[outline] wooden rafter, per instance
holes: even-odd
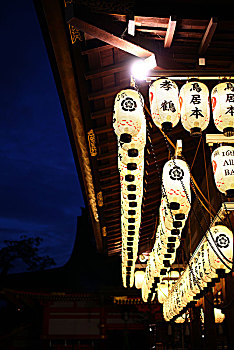
[[[175,18],[171,17],[169,19],[166,35],[164,41],[164,46],[165,48],[169,48],[171,45],[173,39],[176,26],[177,20],[176,22]]]
[[[151,57],[154,53],[137,45],[116,36],[98,27],[88,23],[78,18],[74,17],[70,18],[67,23],[82,31],[93,36],[93,37],[109,44],[120,49],[133,55],[144,59]]]
[[[206,51],[211,41],[214,34],[215,30],[217,26],[217,19],[215,18],[211,18],[201,42],[199,49],[199,55],[204,54]]]

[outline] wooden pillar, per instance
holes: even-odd
[[[202,348],[202,343],[201,328],[200,309],[201,308],[195,307],[194,307],[190,309],[190,319],[191,319],[190,323],[191,341],[191,349],[194,350],[201,350]]]
[[[204,310],[204,341],[205,349],[208,350],[216,350],[217,348],[216,335],[216,327],[214,313],[213,295],[212,290],[209,290],[205,295],[203,300]]]
[[[226,277],[225,284],[225,298],[224,309],[222,310],[225,315],[224,325],[226,325],[227,334],[228,348],[229,349],[234,349],[234,276],[231,274]]]

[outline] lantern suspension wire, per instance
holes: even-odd
[[[196,150],[192,164],[190,168],[191,171],[193,167],[193,166],[195,162],[196,158],[200,145],[202,138],[202,136],[201,136]]]
[[[195,186],[207,204],[210,206],[214,213],[215,213],[216,212],[209,202],[203,194],[196,182],[190,171],[191,180],[195,183],[194,184]],[[170,144],[175,150],[175,146],[168,136],[165,134],[161,128],[159,128],[160,131],[164,137]],[[198,196],[197,196],[195,191],[194,190],[194,188],[192,188],[193,190],[198,199],[204,207],[209,214],[213,217],[214,217],[214,214],[213,215]],[[144,107],[148,114],[151,116],[151,114],[149,110],[146,105]],[[184,157],[182,159],[186,161]]]
[[[230,263],[230,261],[222,252],[219,248],[210,230],[210,225],[208,225],[205,215],[204,214],[204,218],[206,223],[207,224],[209,233],[213,241],[216,248],[223,258]],[[192,205],[192,210],[198,222],[201,229],[207,240],[207,241],[214,252],[215,252],[215,249],[211,243],[207,236],[207,234],[204,230],[196,213],[193,207]],[[190,202],[190,200],[182,179],[180,179],[181,184],[184,192],[189,202]],[[226,267],[231,271],[233,271],[233,269],[228,266],[219,255],[219,258]],[[176,164],[174,158],[172,158],[175,166],[176,166]],[[166,142],[167,146],[170,151],[170,149],[168,143]],[[191,181],[191,184],[193,188],[193,181]],[[200,211],[202,209],[201,205],[200,207]],[[200,204],[199,200],[198,203]],[[196,192],[195,193],[196,195]],[[197,198],[197,195],[196,196]],[[233,261],[232,262],[233,264]]]
[[[225,211],[227,216],[231,231],[234,233],[232,225],[230,218],[230,215],[227,209],[225,201],[223,199],[222,194],[219,190],[220,200],[221,202],[224,206]]]
[[[208,178],[207,167],[206,160],[205,149],[204,144],[204,140],[202,137],[203,149],[203,155],[204,161],[205,171],[206,179],[207,191],[208,199],[209,203],[211,203],[210,200],[210,195],[209,191]],[[210,217],[210,223],[211,221],[211,215]],[[209,204],[209,209],[210,209],[210,205]]]

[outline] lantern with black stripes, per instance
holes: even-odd
[[[216,127],[219,131],[223,132],[225,136],[234,136],[234,83],[230,82],[224,82],[219,84],[214,87],[211,93],[211,99],[214,123]]]
[[[161,78],[152,83],[149,89],[149,96],[151,112],[152,118],[156,126],[160,128],[164,131],[169,131],[178,124],[180,115],[179,106],[179,99],[178,88],[175,82],[167,78]]]
[[[208,127],[210,118],[209,95],[209,91],[206,85],[198,81],[191,81],[185,84],[184,84],[180,91],[180,97],[179,97],[181,112],[181,121],[183,126],[186,130],[190,132],[191,136],[200,136],[203,130],[204,130]]]

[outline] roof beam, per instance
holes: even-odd
[[[71,17],[73,18],[68,19],[67,23],[84,32],[94,37],[95,38],[107,43],[108,44],[118,48],[135,56],[145,59],[155,55],[154,54],[154,53],[137,45],[116,36],[98,27],[88,23],[76,17]]]
[[[177,21],[175,20],[176,19],[170,16],[167,29],[166,35],[164,41],[164,47],[166,48],[170,48],[174,35],[175,30]]]
[[[214,34],[215,30],[217,26],[217,19],[212,17],[207,27],[204,35],[201,42],[199,49],[199,55],[204,54],[206,51],[211,41]]]

